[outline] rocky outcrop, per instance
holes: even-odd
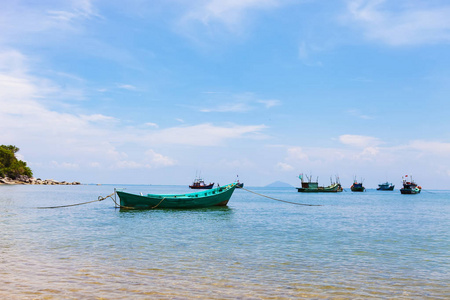
[[[20,184],[41,185],[79,185],[82,183],[74,181],[76,182],[57,181],[52,179],[47,179],[43,180],[39,178],[30,177],[24,176],[19,176],[18,178],[14,179],[6,178],[8,177],[2,178],[0,176],[0,184]]]

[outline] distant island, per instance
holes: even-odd
[[[293,187],[293,186],[287,183],[279,181],[276,181],[272,183],[265,186],[266,187],[271,187],[271,188],[275,187],[279,188],[277,187]]]
[[[19,150],[19,148],[15,146],[11,145],[0,145],[0,184],[26,184],[49,185],[79,185],[79,182],[69,182],[61,181],[61,182],[51,179],[41,180],[43,179],[33,177],[33,172],[27,165],[24,161],[17,159],[16,154]]]

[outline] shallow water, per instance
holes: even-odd
[[[248,188],[259,193],[291,202],[318,204],[323,206],[300,206],[276,201],[236,189],[227,207],[185,210],[120,211],[110,199],[85,205],[55,209],[34,209],[39,206],[63,205],[89,201],[111,194],[118,185],[46,186],[0,186],[0,273],[3,283],[0,287],[0,299],[159,299],[290,299],[299,298],[330,299],[448,299],[450,295],[450,191],[424,191],[418,195],[401,195],[399,191],[385,192],[370,190],[364,193],[312,194],[297,193],[294,188]],[[179,186],[126,186],[128,192],[159,193],[185,193],[187,188]]]

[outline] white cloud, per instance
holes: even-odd
[[[347,111],[349,114],[358,118],[366,120],[371,120],[375,118],[366,114],[361,113],[359,110],[355,109],[351,109]]]
[[[98,162],[92,162],[88,164],[89,167],[96,168],[100,168],[101,166],[102,165]]]
[[[133,161],[121,160],[123,161],[118,161],[114,163],[111,167],[111,169],[134,169],[149,168],[149,166],[145,164]]]
[[[69,162],[63,162],[61,163],[56,161],[52,161],[51,164],[52,167],[60,169],[79,169],[79,165],[75,163]]]
[[[251,108],[247,103],[240,102],[242,103],[233,103],[220,105],[216,107],[206,108],[199,110],[202,112],[246,112],[252,109]]]
[[[377,146],[381,144],[383,142],[379,139],[374,137],[357,135],[353,135],[345,134],[347,135],[343,135],[339,136],[339,141],[344,144],[347,145],[360,148],[364,148]]]
[[[115,118],[110,116],[106,116],[101,114],[95,114],[91,115],[80,115],[80,119],[92,122],[116,122],[119,121]]]
[[[94,17],[100,17],[96,12],[92,4],[91,0],[71,0],[73,1],[68,1],[69,7],[65,8],[67,10],[47,10],[48,15],[53,19],[58,21],[69,22],[75,21],[75,20],[80,18],[84,18],[88,19]]]
[[[193,5],[191,10],[185,15],[185,20],[196,20],[206,25],[212,22],[219,22],[226,25],[230,28],[235,28],[245,17],[246,13],[252,10],[273,8],[279,6],[281,1],[275,0],[208,0],[206,1],[200,1],[198,5]]]
[[[289,164],[283,162],[279,162],[276,166],[279,170],[287,172],[290,171],[294,170],[294,167]]]
[[[289,160],[293,159],[296,160],[308,160],[308,156],[301,147],[289,147],[287,150]]]
[[[272,107],[281,105],[281,101],[274,99],[270,99],[272,100],[259,100],[256,102],[262,103],[266,108],[270,108]]]
[[[129,84],[118,84],[117,86],[118,88],[132,91],[136,91],[137,89],[138,88],[134,86]]]
[[[289,172],[295,170],[296,167],[305,162],[309,162],[309,158],[307,154],[305,152],[302,147],[287,147],[286,151],[287,153],[286,157],[284,158],[284,162],[278,162],[276,165],[276,169],[277,169],[283,172]]]
[[[245,93],[230,95],[226,93],[209,93],[210,95],[208,98],[210,102],[216,103],[220,103],[222,104],[201,109],[200,112],[239,112],[241,113],[251,111],[257,109],[257,107],[262,105],[268,109],[277,106],[281,105],[281,101],[276,99],[258,99],[256,95],[250,92]]]
[[[314,54],[325,51],[325,47],[319,47],[315,44],[307,43],[304,41],[300,43],[298,50],[298,56],[299,58],[305,65],[315,67],[322,67],[323,63],[319,61],[315,61],[313,58],[313,54]]]
[[[175,164],[176,163],[175,160],[172,159],[159,153],[156,153],[154,150],[150,149],[145,152],[146,157],[149,161],[151,166],[171,166]]]
[[[51,3],[41,2],[33,4],[25,3],[22,1],[3,1],[0,13],[0,28],[2,28],[2,35],[0,35],[0,43],[6,39],[7,41],[24,39],[24,35],[40,32],[51,31],[54,35],[56,31],[65,30],[73,31],[79,29],[79,20],[89,19],[95,17],[101,18],[96,12],[90,0],[72,0],[70,1],[52,1]],[[32,38],[30,34],[28,38]]]
[[[254,165],[251,159],[250,160],[247,156],[243,156],[235,159],[225,158],[224,158],[217,161],[215,160],[214,166],[217,166],[217,168],[224,168],[228,171],[232,171],[234,172],[237,170],[245,168],[250,168],[254,167]]]
[[[419,140],[415,140],[410,142],[409,147],[415,150],[421,151],[432,155],[437,155],[450,157],[450,143],[440,142],[429,141]]]
[[[437,43],[450,41],[450,4],[437,4],[430,1],[422,1],[400,0],[395,1],[379,0],[348,0],[348,6],[349,18],[353,24],[363,29],[367,38],[380,41],[387,44],[395,46]]]
[[[380,149],[377,147],[367,147],[363,149],[362,153],[358,155],[358,158],[363,159],[372,157],[378,155],[380,153]]]
[[[155,123],[149,122],[148,122],[144,124],[146,126],[155,128],[159,128],[159,125]]]
[[[143,159],[139,161],[133,160],[128,159],[128,155],[122,154],[121,156],[122,158],[115,161],[109,168],[112,169],[152,169],[164,167],[172,166],[176,164],[175,160],[169,157],[156,152],[152,149],[147,149],[149,150],[145,151]]]
[[[264,125],[250,125],[246,126],[240,125],[231,125],[226,127],[222,126],[217,126],[207,123],[189,126],[175,127],[159,130],[161,131],[149,133],[145,136],[146,141],[150,143],[169,144],[175,144],[197,146],[219,146],[229,139],[250,138],[261,138],[261,132],[267,127]]]

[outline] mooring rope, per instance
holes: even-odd
[[[431,194],[435,194],[437,193],[426,190],[422,189],[420,190]]]
[[[51,209],[58,208],[69,207],[81,205],[87,204],[100,201],[106,200],[107,198],[111,198],[115,202],[114,198],[112,197],[115,193],[115,192],[105,197],[103,197],[99,196],[97,200],[90,201],[86,202],[73,204],[67,205],[56,206],[46,207],[36,207],[36,209]]]
[[[116,208],[131,209],[136,209],[133,207],[123,206],[117,203],[115,199],[111,197],[111,198],[115,204],[116,206]],[[154,209],[158,207],[166,198],[165,196],[164,198],[162,198],[160,202],[156,205],[152,207],[150,207],[150,209]],[[114,195],[113,193],[112,195]]]
[[[150,208],[153,209],[154,209],[158,207],[166,198],[165,196],[163,199],[162,197],[162,200],[155,206]]]
[[[120,208],[133,209],[130,207],[122,206],[116,202],[115,198],[112,198],[111,196],[111,198],[115,204],[116,205],[115,208]]]
[[[77,206],[91,203],[98,202],[111,198],[112,200],[118,208],[131,209],[135,209],[132,207],[123,206],[117,203],[113,196],[117,193],[113,193],[104,197],[99,196],[97,200],[67,205],[56,206],[42,207],[36,207],[36,209],[51,209],[69,207]],[[299,203],[283,200],[272,197],[252,191],[242,187],[239,188],[242,189],[248,192],[267,198],[277,201],[278,201],[291,204],[303,206],[323,206],[321,205],[309,204]],[[167,197],[163,197],[160,202],[150,209],[154,209],[158,207],[166,198]]]
[[[307,204],[292,202],[275,198],[265,195],[252,191],[242,187],[239,188],[242,189],[251,193],[264,197],[277,201],[283,202],[296,205],[307,206],[323,206],[321,205]]]

